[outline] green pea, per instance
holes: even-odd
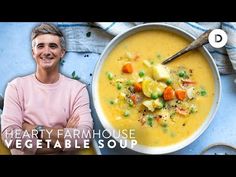
[[[178,74],[180,78],[181,77],[184,77],[186,74],[186,72],[181,70]]]
[[[166,82],[167,85],[171,85],[172,84],[172,80],[170,79],[169,78]]]
[[[126,110],[124,113],[124,116],[127,117],[130,115],[129,111]]]
[[[140,77],[144,77],[145,73],[144,71],[140,71],[139,74]]]
[[[117,86],[116,86],[119,91],[122,87],[122,84],[121,83],[117,83]]]
[[[131,80],[127,80],[126,83],[127,86],[129,86],[133,84]]]
[[[107,75],[108,79],[111,80],[113,79],[113,74],[110,72],[108,72]]]
[[[207,95],[207,91],[205,89],[201,88],[200,93],[201,96],[203,96]]]
[[[157,99],[159,97],[159,93],[157,92],[153,92],[155,93],[151,93],[151,98],[153,99]]]

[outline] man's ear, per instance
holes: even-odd
[[[32,54],[34,57],[34,52],[32,47],[31,50]]]
[[[33,48],[31,50],[34,61],[35,60],[35,56]]]
[[[65,54],[66,50],[64,49],[62,49],[61,56],[61,58],[63,58]]]
[[[32,56],[34,56],[34,52],[33,49],[35,45],[34,44],[34,40],[32,40],[31,48]]]

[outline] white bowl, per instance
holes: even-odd
[[[101,122],[104,128],[110,131],[114,130],[112,126],[107,119],[103,111],[99,102],[98,88],[98,84],[99,74],[104,61],[112,50],[119,43],[126,38],[133,34],[144,30],[157,29],[161,29],[169,31],[177,34],[187,39],[192,40],[196,39],[192,35],[183,30],[173,26],[161,23],[149,23],[133,27],[119,35],[114,38],[106,47],[101,55],[100,59],[97,63],[93,76],[92,85],[92,89],[93,101],[95,109],[99,119]],[[215,95],[212,107],[207,117],[202,125],[190,136],[188,138],[173,145],[166,146],[162,147],[152,147],[141,145],[137,145],[132,148],[129,140],[127,147],[135,151],[148,154],[164,154],[173,152],[181,149],[185,147],[191,143],[199,137],[207,128],[213,119],[216,112],[218,108],[221,96],[221,85],[219,73],[215,63],[212,57],[205,47],[202,47],[200,50],[207,60],[212,71],[214,77],[215,89]],[[113,138],[120,142],[121,139],[117,138]],[[111,135],[115,137],[117,136]]]

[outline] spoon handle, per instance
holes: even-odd
[[[201,35],[199,37],[186,47],[170,57],[162,62],[162,64],[165,64],[184,54],[187,52],[202,46],[203,45],[208,43],[208,37],[210,33],[213,30],[209,29],[211,30],[208,30]]]

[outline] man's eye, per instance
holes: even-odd
[[[53,49],[57,48],[57,45],[50,45],[50,48],[54,48]]]
[[[43,45],[38,45],[37,48],[43,48]]]

